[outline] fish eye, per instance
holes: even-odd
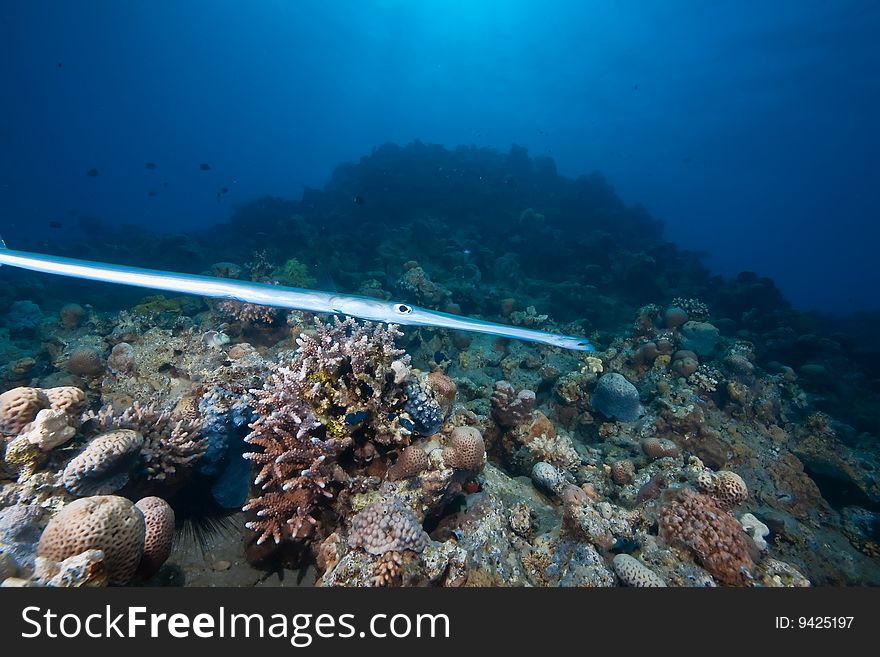
[[[407,314],[411,313],[414,309],[410,306],[405,304],[397,304],[395,307],[396,311],[402,314]]]

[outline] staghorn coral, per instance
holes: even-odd
[[[203,456],[207,447],[206,440],[197,438],[202,423],[198,419],[176,418],[169,410],[161,410],[155,405],[142,406],[138,401],[121,413],[116,412],[111,404],[97,412],[91,411],[84,416],[84,422],[89,422],[92,427],[102,432],[119,429],[129,429],[143,435],[143,445],[141,449],[141,458],[144,464],[147,479],[161,481],[178,474]]]
[[[748,546],[748,538],[739,522],[719,505],[713,497],[688,488],[682,488],[673,492],[658,514],[658,519],[661,537],[668,542],[684,544],[696,556],[702,566],[719,582],[730,585],[740,585],[750,578],[749,572],[754,566]]]
[[[394,339],[401,335],[395,325],[386,326],[335,317],[332,323],[324,324],[316,319],[315,335],[303,333],[297,340],[298,348],[288,364],[275,366],[262,390],[254,390],[256,418],[245,441],[261,449],[243,455],[258,468],[254,483],[260,493],[246,503],[242,510],[256,513],[256,519],[249,521],[247,527],[258,534],[257,545],[272,537],[276,544],[285,539],[305,538],[317,523],[318,504],[333,497],[332,485],[340,454],[353,444],[352,431],[369,432],[368,436],[377,442],[394,441],[388,416],[402,409],[404,398],[400,386],[395,383],[396,373],[409,362],[408,356],[394,346]]]
[[[58,562],[91,549],[102,551],[110,584],[126,584],[132,579],[142,556],[145,538],[145,523],[143,514],[130,500],[116,496],[95,496],[76,500],[67,505],[53,517],[40,537],[37,552],[39,556]]]
[[[106,495],[121,489],[129,481],[129,471],[136,461],[144,443],[144,437],[139,433],[129,429],[118,429],[103,433],[93,438],[83,451],[69,462],[62,473],[61,482],[71,494],[80,496],[99,495]]]

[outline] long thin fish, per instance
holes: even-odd
[[[481,333],[546,344],[578,351],[593,351],[594,347],[583,337],[563,335],[472,319],[426,309],[400,302],[391,302],[363,296],[347,295],[289,287],[131,267],[11,250],[0,240],[0,263],[28,270],[71,277],[216,298],[227,298],[255,304],[323,313],[347,315],[366,320],[414,326],[429,326],[461,331]]]

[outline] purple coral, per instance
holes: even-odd
[[[394,380],[394,362],[408,363],[408,356],[394,345],[394,339],[401,335],[396,326],[359,323],[351,317],[325,324],[316,319],[316,334],[302,334],[297,340],[298,348],[288,364],[275,366],[264,389],[254,390],[257,418],[245,442],[263,449],[243,455],[258,467],[254,485],[260,487],[260,494],[247,502],[242,510],[255,512],[257,518],[247,523],[248,528],[258,533],[258,545],[271,538],[277,543],[285,539],[306,537],[317,522],[317,510],[321,502],[334,496],[331,488],[340,455],[352,442],[349,420],[353,410],[364,418],[359,424],[385,417],[403,404],[403,393]]]

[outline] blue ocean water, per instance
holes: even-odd
[[[790,0],[775,3],[615,2],[428,2],[262,2],[248,7],[235,2],[145,3],[10,3],[4,10],[2,68],[9,101],[3,106],[0,204],[8,232],[67,218],[70,210],[156,228],[202,226],[228,218],[230,207],[263,194],[297,197],[303,185],[322,186],[338,162],[355,160],[386,141],[488,146],[506,151],[513,142],[555,160],[560,172],[571,177],[600,170],[628,204],[641,203],[665,224],[667,237],[684,247],[706,252],[711,266],[727,275],[750,269],[773,278],[796,306],[838,313],[878,309],[880,282],[873,258],[877,227],[878,147],[878,53],[874,43],[880,10],[869,0],[831,2]],[[218,205],[214,195],[224,185],[231,190]],[[208,176],[196,168],[204,160],[213,166]],[[96,179],[84,177],[92,167],[101,171]],[[147,160],[160,168],[144,170]]]
[[[10,249],[399,301],[432,310],[532,330],[580,336],[597,346],[594,357],[440,329],[407,329],[397,340],[419,372],[440,373],[456,382],[456,411],[443,407],[445,383],[415,379],[383,399],[380,413],[361,398],[317,419],[324,438],[355,440],[339,455],[346,476],[332,485],[354,489],[402,462],[405,448],[452,448],[451,443],[397,439],[412,430],[449,439],[453,425],[477,426],[482,433],[489,461],[507,476],[528,475],[559,511],[585,496],[635,509],[678,478],[696,480],[689,455],[715,472],[736,471],[756,494],[747,506],[775,541],[776,555],[815,583],[880,583],[880,351],[873,336],[880,315],[880,5],[869,0],[671,1],[7,2],[0,15],[0,232]],[[197,515],[200,504],[222,515],[261,498],[250,487],[243,440],[262,408],[251,398],[312,318],[277,310],[0,269],[0,391],[78,387],[92,412],[155,404],[146,416],[170,433],[152,439],[176,444],[169,462],[147,449],[124,489],[130,499],[157,493],[183,516]],[[63,473],[75,450],[31,462],[10,446],[29,431],[1,410],[10,491],[40,469]],[[783,546],[801,540],[804,523],[815,522],[855,555],[851,568]],[[418,519],[438,542],[458,533],[461,510],[444,497],[432,517]],[[207,448],[180,447],[162,411],[200,424]],[[141,425],[71,419],[79,449],[107,428],[134,430]],[[306,509],[323,540],[334,524],[349,526],[320,505]],[[494,496],[486,473],[454,482],[459,493]],[[521,536],[550,528],[552,514],[538,504]],[[397,386],[400,366],[371,364],[372,387],[386,371]],[[625,377],[613,393],[595,394],[602,374]],[[325,368],[310,372],[315,389],[339,384]],[[281,543],[319,540],[303,535],[304,517]],[[720,584],[743,582],[697,559]],[[585,583],[573,574],[546,575],[553,585]],[[536,473],[534,437],[542,437],[543,465]],[[611,568],[613,547],[593,540]]]

